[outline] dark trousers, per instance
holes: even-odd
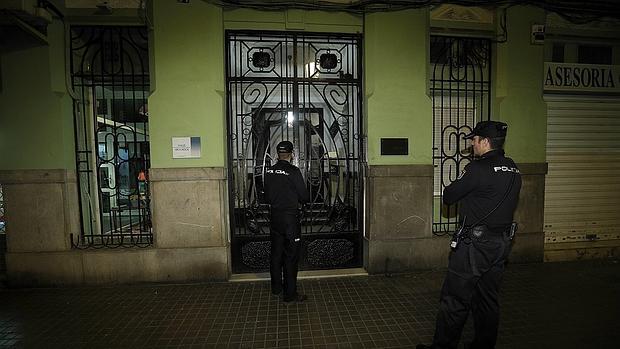
[[[433,348],[456,348],[460,339],[462,331],[470,311],[473,316],[475,332],[475,337],[470,348],[494,348],[496,344],[499,321],[499,288],[503,277],[505,262],[510,252],[511,242],[509,238],[500,234],[488,233],[479,238],[472,237],[470,242],[464,241],[460,243],[457,249],[451,252],[449,259],[448,271],[442,288],[433,344]]]
[[[296,281],[297,277],[299,256],[301,248],[301,229],[298,215],[296,213],[284,213],[272,214],[271,219],[271,261],[270,265],[271,285],[272,293],[278,293],[283,292],[283,297],[285,301],[294,299],[297,295]]]

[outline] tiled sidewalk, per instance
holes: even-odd
[[[63,348],[121,348],[186,347],[231,348],[411,348],[420,342],[429,343],[432,336],[439,291],[444,274],[443,270],[418,272],[390,277],[377,276],[306,280],[300,282],[301,288],[310,298],[306,303],[286,306],[269,293],[268,282],[240,282],[181,285],[145,285],[96,288],[0,290],[0,347]],[[520,265],[510,265],[504,280],[502,299],[502,316],[498,348],[618,348],[620,341],[620,263],[616,260]],[[472,326],[468,322],[463,340],[472,339]]]

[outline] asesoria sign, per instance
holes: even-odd
[[[554,63],[546,62],[544,68],[544,90],[549,91],[568,91],[607,92],[620,92],[620,66],[606,65],[595,65],[567,63]]]

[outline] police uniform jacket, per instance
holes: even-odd
[[[443,202],[449,205],[460,200],[460,220],[465,219],[465,226],[486,225],[492,232],[501,232],[508,228],[513,220],[513,214],[516,207],[521,186],[521,178],[519,170],[512,159],[505,157],[503,149],[496,149],[486,153],[466,166],[457,179],[444,189]],[[501,202],[500,206],[487,217],[483,218],[496,207]]]
[[[267,203],[271,205],[272,213],[296,213],[299,205],[309,201],[309,195],[300,170],[295,166],[284,160],[278,160],[278,162],[270,168],[266,170],[265,183],[265,198]]]

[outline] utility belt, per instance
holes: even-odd
[[[472,238],[478,239],[507,238],[512,242],[518,228],[518,224],[516,222],[512,222],[507,228],[498,231],[489,229],[486,225],[462,226],[458,231],[453,234],[450,245],[452,249],[456,249],[462,241],[471,241]]]

